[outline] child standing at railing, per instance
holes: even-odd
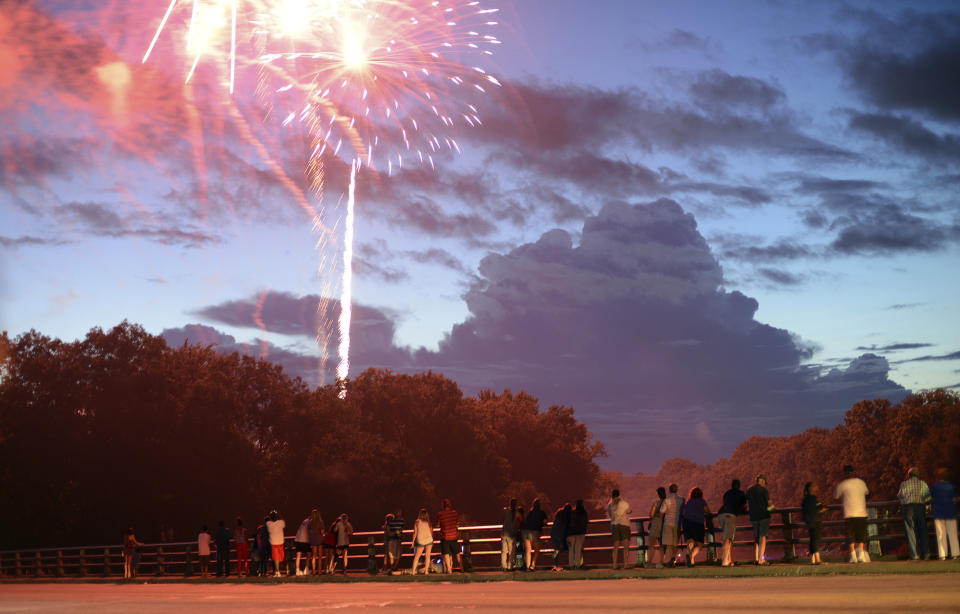
[[[212,535],[208,532],[208,528],[205,524],[201,526],[201,531],[198,536],[198,556],[200,565],[201,577],[206,578],[209,572],[209,564],[211,556],[211,543]]]

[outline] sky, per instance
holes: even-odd
[[[444,373],[471,395],[484,389],[526,391],[547,405],[569,405],[608,451],[600,466],[625,472],[654,471],[669,457],[712,463],[749,437],[836,426],[853,403],[865,398],[901,398],[912,391],[960,387],[960,283],[960,11],[953,2],[654,2],[546,0],[488,0],[492,56],[456,44],[451,56],[467,84],[427,82],[456,120],[438,125],[419,91],[401,92],[396,120],[422,119],[412,139],[434,164],[414,162],[393,133],[360,121],[358,137],[377,144],[377,159],[356,174],[350,374],[372,367]],[[350,163],[331,140],[318,158],[310,122],[300,115],[299,92],[275,87],[285,76],[243,46],[233,94],[227,88],[226,46],[206,54],[187,84],[186,3],[180,3],[147,62],[142,61],[166,7],[151,2],[99,3],[0,0],[0,328],[14,336],[31,329],[70,341],[128,319],[175,345],[186,341],[267,357],[312,385],[334,382]]]

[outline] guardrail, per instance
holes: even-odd
[[[123,547],[119,545],[94,546],[0,551],[0,577],[110,577],[123,576]],[[139,549],[138,577],[194,576],[199,574],[199,560],[196,554],[196,541],[146,544]],[[801,508],[783,508],[775,511],[767,547],[769,553],[781,553],[783,561],[792,561],[805,554],[807,539],[806,525],[799,521]],[[895,542],[898,548],[905,538],[899,502],[894,501],[868,503],[869,549],[873,557]],[[475,571],[500,569],[501,524],[460,527],[460,539],[465,554],[469,554]],[[354,532],[348,551],[348,571],[376,573],[383,563],[383,531]],[[612,544],[608,519],[590,521],[584,549],[584,562],[589,566],[610,564]],[[649,517],[633,517],[628,561],[639,565],[648,560]],[[824,545],[845,543],[844,521],[839,518],[824,521]],[[707,531],[706,557],[708,561],[717,561],[719,527]],[[735,548],[752,547],[752,531],[749,524],[738,525]],[[413,531],[404,532],[400,569],[411,567],[413,553],[408,544]],[[292,537],[286,537],[285,571],[292,575],[296,556]],[[541,557],[550,557],[553,553],[547,524],[542,540]],[[236,551],[231,547],[231,572],[236,575]],[[831,504],[826,510],[839,510],[840,506]],[[930,539],[931,552],[935,551],[935,539]],[[211,560],[211,572],[216,567]],[[255,570],[252,560],[249,569]]]

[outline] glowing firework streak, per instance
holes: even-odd
[[[322,195],[324,155],[350,162],[350,178],[344,237],[337,377],[342,383],[349,376],[349,367],[355,191],[358,173],[364,165],[374,171],[379,168],[390,174],[411,162],[435,168],[434,157],[444,150],[459,154],[460,148],[452,134],[458,124],[471,128],[483,125],[470,98],[490,85],[499,86],[499,81],[480,67],[463,64],[458,55],[491,55],[490,47],[501,42],[488,32],[499,9],[482,8],[477,0],[171,0],[142,61],[146,62],[169,22],[187,25],[186,43],[189,59],[186,81],[192,79],[202,57],[211,57],[229,68],[229,90],[233,93],[239,66],[256,66],[258,75],[256,92],[273,92],[260,102],[286,126],[297,121],[309,130],[312,148],[307,167],[313,190]],[[191,4],[188,22],[176,9]],[[256,51],[249,53],[242,51],[249,46]],[[238,36],[238,28],[247,36]]]
[[[341,307],[338,324],[340,336],[339,341],[339,363],[337,369],[337,377],[341,384],[346,380],[349,374],[350,336],[350,328],[352,312],[352,271],[355,191],[358,162],[353,162],[351,166],[350,183],[349,185],[344,239],[342,287],[340,303]],[[338,394],[341,399],[346,397],[346,390],[343,386]]]

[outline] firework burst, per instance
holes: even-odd
[[[497,8],[484,8],[479,1],[436,0],[171,0],[143,58],[145,63],[166,29],[177,28],[186,50],[186,81],[190,81],[205,58],[218,67],[231,94],[238,83],[238,69],[254,69],[257,99],[284,125],[298,123],[311,138],[307,169],[311,187],[320,199],[323,191],[325,156],[349,162],[350,180],[344,235],[338,378],[344,380],[348,374],[354,195],[357,174],[362,167],[389,174],[406,165],[435,165],[435,155],[444,150],[460,152],[455,134],[458,127],[473,128],[482,123],[473,101],[489,87],[500,83],[480,66],[499,41],[495,35]]]

